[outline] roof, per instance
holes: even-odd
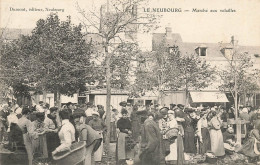
[[[152,50],[155,50],[157,45],[160,45],[158,44],[162,43],[163,40],[165,40],[167,45],[171,46],[172,45],[177,45],[183,42],[180,34],[179,33],[175,33],[169,34],[171,35],[167,37],[165,33],[153,33],[152,38],[152,44],[153,46]]]
[[[4,33],[3,34],[2,37],[6,40],[13,40],[18,39],[20,35],[27,35],[31,34],[32,30],[33,29],[24,29],[8,28],[1,28],[0,30],[0,34]]]
[[[223,55],[220,50],[224,47],[225,48],[230,48],[232,47],[231,43],[221,43],[223,44],[217,43],[197,43],[187,42],[183,42],[181,37],[179,33],[175,33],[169,34],[169,36],[167,38],[165,33],[154,33],[152,37],[152,40],[153,46],[152,50],[156,50],[157,46],[165,40],[165,41],[168,46],[172,46],[175,45],[179,47],[180,53],[181,51],[183,55],[188,54],[196,54],[195,49],[199,47],[207,48],[207,58],[213,58],[216,60],[219,58],[223,58]],[[239,45],[237,49],[240,52],[246,52],[250,55],[253,56],[256,54],[260,54],[260,46],[241,46]]]

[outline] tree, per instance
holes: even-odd
[[[240,52],[232,37],[232,41],[229,47],[224,46],[224,44],[220,43],[220,46],[222,51],[223,57],[225,57],[227,63],[226,67],[225,67],[217,72],[222,81],[222,85],[218,86],[221,90],[226,91],[228,90],[231,94],[234,100],[235,112],[235,118],[237,122],[238,120],[238,100],[240,95],[244,93],[248,94],[255,90],[259,89],[257,77],[254,76],[259,76],[259,70],[257,70],[253,69],[253,63],[249,54],[245,52]],[[241,127],[240,123],[237,123],[237,135],[238,143],[241,143]]]
[[[37,21],[37,25],[33,30],[31,35],[25,36],[21,36],[18,40],[11,43],[6,50],[1,59],[1,64],[5,67],[6,75],[10,75],[13,77],[10,82],[16,82],[20,83],[26,80],[28,85],[29,84],[36,89],[50,91],[54,92],[59,106],[60,106],[60,102],[59,98],[60,94],[71,95],[75,93],[79,90],[85,87],[85,84],[91,75],[92,66],[90,62],[91,45],[86,44],[86,43],[81,32],[82,25],[75,26],[71,24],[70,16],[66,21],[61,21],[56,14],[50,14],[45,20],[41,19]]]
[[[223,57],[225,57],[227,64],[224,68],[218,71],[218,74],[222,81],[222,84],[218,87],[223,91],[229,91],[231,94],[234,100],[236,110],[238,107],[238,103],[242,94],[249,94],[258,89],[259,89],[258,81],[257,77],[259,77],[259,70],[253,68],[253,62],[249,54],[245,52],[239,52],[237,47],[234,45],[229,51],[229,53],[223,53]]]
[[[100,10],[100,16],[96,14],[98,11],[91,11],[87,12],[78,5],[78,10],[82,17],[82,22],[85,27],[87,35],[93,33],[97,34],[101,39],[101,53],[104,58],[105,76],[107,93],[106,104],[106,121],[107,125],[106,148],[109,153],[110,131],[110,122],[111,118],[110,113],[111,89],[112,68],[111,64],[116,51],[120,48],[120,43],[127,43],[123,37],[122,39],[122,34],[134,34],[139,26],[143,25],[143,30],[146,31],[153,27],[156,22],[156,17],[152,16],[148,17],[146,14],[145,16],[137,15],[137,8],[139,4],[144,1],[136,0],[131,1],[127,0],[116,0],[111,2],[111,4],[107,4],[107,10],[102,6]],[[125,49],[129,52],[131,49]],[[119,74],[120,76],[122,79],[122,74]],[[137,41],[132,41],[133,44]]]
[[[146,61],[141,57],[141,65],[136,73],[137,77],[136,82],[136,88],[142,91],[147,90],[154,90],[160,91],[160,100],[162,100],[162,95],[165,90],[180,90],[184,89],[186,94],[186,105],[188,102],[188,90],[192,89],[196,90],[204,88],[208,86],[214,78],[214,70],[211,66],[194,54],[190,55],[183,55],[179,50],[177,45],[171,47],[167,46],[166,42],[164,39],[156,48],[155,52],[148,53],[148,56],[146,56]]]
[[[136,78],[134,87],[136,91],[140,91],[143,95],[147,91],[158,91],[160,92],[159,101],[163,102],[162,101],[162,97],[165,90],[169,90],[170,89],[174,90],[179,88],[180,84],[176,83],[177,78],[175,77],[178,75],[177,60],[175,60],[180,58],[180,53],[179,51],[172,53],[170,53],[169,49],[166,45],[166,41],[164,39],[156,48],[156,50],[151,52],[145,52],[139,55],[138,59],[139,63],[138,69],[136,71]]]
[[[200,59],[199,57],[193,54],[191,55],[186,55],[182,56],[178,62],[178,66],[179,70],[178,80],[180,84],[185,84],[182,86],[185,90],[186,96],[186,104],[188,104],[188,93],[190,89],[197,90],[202,89],[207,87],[212,83],[215,78],[215,73],[214,68],[211,67],[209,63],[208,65],[205,60]]]

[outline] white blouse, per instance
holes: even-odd
[[[66,120],[62,120],[62,125],[60,130],[58,134],[60,139],[61,145],[56,148],[56,151],[59,152],[69,150],[73,141],[75,141],[75,130],[74,126],[70,123],[68,119],[64,119]]]

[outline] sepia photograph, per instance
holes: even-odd
[[[260,0],[225,0],[212,1],[204,0],[36,0],[0,0],[0,165],[7,165],[211,165],[260,165]]]

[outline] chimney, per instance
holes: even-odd
[[[137,16],[137,5],[133,5],[132,10],[132,16],[135,17]]]
[[[168,26],[169,27],[164,28],[166,29],[166,38],[171,38],[172,36],[172,28]]]
[[[234,46],[235,43],[234,36],[231,36],[231,44]]]

